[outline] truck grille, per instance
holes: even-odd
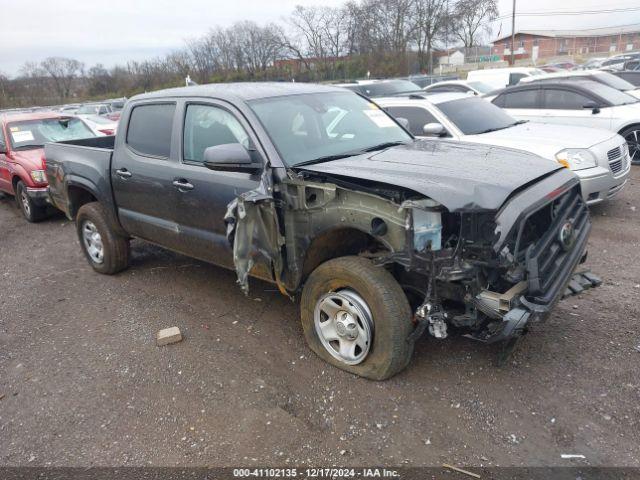
[[[619,173],[625,169],[626,169],[626,160],[623,154],[623,147],[616,147],[616,148],[609,150],[607,154],[609,165],[610,170],[615,174]]]
[[[579,188],[572,188],[553,201],[527,217],[521,229],[525,231],[526,223],[535,219],[539,224],[541,216],[549,216],[544,233],[533,241],[530,236],[527,243],[523,243],[529,288],[528,294],[536,303],[550,304],[565,287],[564,281],[568,279],[582,255],[590,227],[589,217],[587,207],[580,194]],[[572,242],[563,244],[563,238],[567,237],[567,230],[572,231]]]

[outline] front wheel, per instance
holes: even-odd
[[[105,274],[114,274],[126,268],[129,263],[129,240],[115,233],[111,225],[109,217],[103,207],[97,201],[83,205],[79,210],[76,219],[77,234],[85,256],[91,265],[97,272]]]
[[[404,369],[411,359],[414,343],[408,338],[413,329],[409,304],[401,287],[389,272],[382,267],[376,267],[367,259],[360,257],[340,257],[323,263],[311,273],[302,292],[301,305],[301,317],[305,337],[311,349],[322,359],[339,368],[369,379],[382,380],[389,378]]]
[[[46,206],[37,205],[29,195],[27,191],[27,188],[22,181],[18,181],[16,187],[16,195],[15,197],[17,204],[26,220],[33,223],[38,222],[46,218],[47,212]]]
[[[631,164],[640,164],[640,125],[634,125],[627,128],[620,132],[620,135],[624,137],[627,144],[629,150],[630,160]]]

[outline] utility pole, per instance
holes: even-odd
[[[513,66],[515,61],[514,51],[515,43],[515,26],[516,4],[516,0],[513,0],[512,19],[512,26],[511,47],[511,66]]]

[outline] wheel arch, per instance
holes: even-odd
[[[351,226],[349,227],[338,227],[325,230],[314,237],[305,251],[301,276],[301,281],[304,282],[313,271],[321,264],[334,258],[351,255],[357,255],[368,250],[375,251],[390,251],[390,247],[370,233]]]

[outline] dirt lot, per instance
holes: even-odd
[[[614,203],[593,209],[594,226],[587,266],[604,278],[603,287],[561,302],[550,320],[526,336],[506,367],[494,367],[497,348],[461,338],[443,340],[422,338],[409,369],[389,381],[375,384],[331,368],[315,357],[304,344],[296,306],[265,283],[252,281],[250,298],[245,298],[235,284],[234,273],[135,241],[132,268],[111,278],[93,273],[80,253],[73,225],[60,216],[36,225],[26,223],[8,197],[0,202],[0,464],[69,466],[156,465],[228,466],[247,465],[439,465],[444,462],[462,465],[640,465],[640,167],[634,167],[632,183]],[[186,337],[182,343],[156,348],[153,336],[160,328],[178,324]],[[586,460],[562,460],[562,453],[586,455]]]

